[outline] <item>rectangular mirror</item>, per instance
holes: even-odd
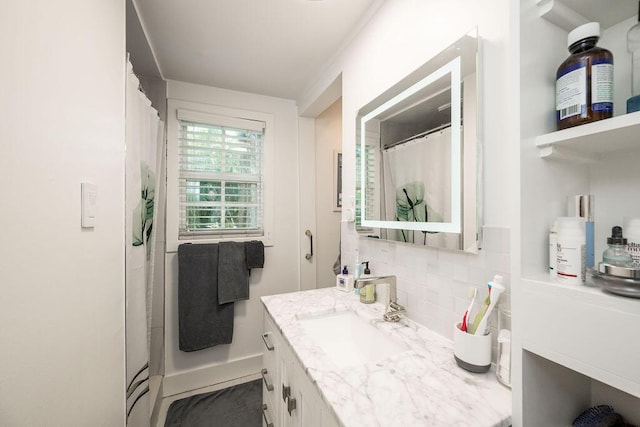
[[[356,125],[356,226],[359,233],[369,236],[411,244],[474,252],[480,248],[481,204],[481,180],[479,176],[481,155],[481,141],[478,126],[479,39],[476,30],[467,34],[398,83],[359,110]]]

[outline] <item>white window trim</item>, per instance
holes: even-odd
[[[274,237],[273,233],[274,217],[274,118],[272,114],[178,100],[168,98],[167,123],[167,176],[166,219],[166,252],[177,252],[178,246],[184,243],[216,243],[222,241],[237,241],[260,240],[266,246],[273,246]],[[264,145],[264,235],[254,237],[242,236],[234,237],[228,236],[179,238],[179,197],[178,178],[179,128],[178,109],[183,113],[187,111],[197,117],[201,117],[206,124],[207,117],[215,119],[221,117],[231,121],[238,120],[248,120],[265,122]]]

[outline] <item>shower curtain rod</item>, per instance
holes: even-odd
[[[383,147],[383,150],[387,150],[397,146],[411,141],[430,134],[434,133],[451,126],[451,123],[449,122],[423,132],[417,134],[399,141],[392,143]]]

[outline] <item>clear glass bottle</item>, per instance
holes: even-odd
[[[626,251],[627,239],[623,237],[622,227],[618,226],[614,226],[612,229],[612,236],[607,238],[608,249],[605,250],[603,254],[603,262],[612,265],[626,267],[631,267],[633,263],[633,260],[629,253]]]
[[[639,3],[638,22],[630,28],[627,34],[627,49],[632,56],[632,68],[631,72],[632,84],[632,97],[627,100],[627,113],[638,111],[640,111],[640,0]]]
[[[609,50],[596,46],[600,36],[600,25],[596,22],[591,22],[578,27],[568,34],[568,48],[571,54],[559,67],[556,74],[556,121],[558,130],[612,117],[613,113],[613,55]]]

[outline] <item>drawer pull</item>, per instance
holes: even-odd
[[[272,422],[270,422],[267,416],[267,413],[268,409],[267,404],[263,404],[262,407],[263,416],[266,427],[272,427],[274,426]]]
[[[290,386],[285,386],[283,383],[282,385],[282,395],[283,401],[287,402],[286,401],[288,397],[289,397],[291,392],[290,390]]]
[[[292,415],[292,411],[296,409],[296,400],[295,398],[289,397],[287,403],[287,409],[290,416]]]
[[[265,385],[268,391],[273,391],[274,389],[274,387],[272,383],[269,383],[268,379],[267,378],[267,374],[268,372],[266,368],[263,368],[261,371],[262,377]]]
[[[309,237],[310,243],[310,252],[305,254],[305,259],[310,261],[313,256],[313,238],[312,234],[310,230],[306,230],[305,233],[306,236]]]
[[[267,341],[267,339],[268,333],[263,333],[262,336],[263,341],[268,351],[273,351],[275,347]]]

